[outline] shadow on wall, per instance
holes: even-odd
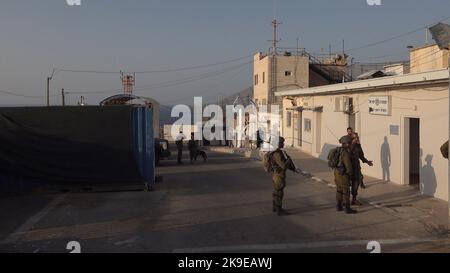
[[[382,170],[382,180],[386,182],[390,182],[390,175],[391,157],[390,146],[387,137],[385,135],[383,144],[381,145],[380,152],[380,159]]]
[[[325,143],[322,148],[319,157],[321,159],[327,161],[328,154],[330,151],[331,150],[339,146],[340,145],[336,145]]]
[[[425,158],[425,164],[421,168],[420,175],[420,189],[421,193],[426,195],[433,196],[435,195],[437,187],[437,181],[435,171],[432,165],[433,157],[433,155],[428,154]],[[422,166],[422,158],[421,156],[421,165]],[[421,155],[422,156],[422,152]]]

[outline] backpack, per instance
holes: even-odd
[[[270,152],[268,152],[264,154],[263,159],[263,164],[264,170],[268,173],[272,173],[274,170],[273,157],[274,151]]]
[[[333,169],[336,169],[341,167],[340,160],[342,150],[341,147],[338,147],[331,150],[330,151],[327,158],[328,160],[328,166]]]

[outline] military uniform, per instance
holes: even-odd
[[[186,137],[185,136],[181,131],[180,133],[177,137],[175,142],[177,149],[178,154],[177,155],[177,160],[178,164],[181,164],[182,162],[182,155],[183,145],[183,141]]]
[[[360,144],[358,143],[357,143],[352,145],[351,150],[351,160],[352,164],[353,174],[351,178],[351,187],[353,200],[355,200],[358,193],[359,186],[363,184],[363,176],[362,174],[360,160],[364,163],[365,163],[369,164],[369,160],[365,158],[363,150]]]
[[[278,211],[282,210],[282,202],[284,194],[284,189],[286,185],[286,171],[291,170],[295,171],[296,169],[293,163],[291,158],[283,151],[280,149],[275,150],[272,155],[273,169],[272,175],[273,185],[273,210]]]
[[[446,142],[442,145],[440,149],[442,154],[444,158],[448,159],[449,145],[449,141]]]
[[[353,167],[351,161],[351,156],[349,150],[346,148],[342,148],[340,158],[340,167],[335,169],[334,172],[336,187],[336,199],[337,205],[339,210],[342,210],[343,205],[346,209],[350,209],[350,179],[353,174]]]
[[[195,156],[196,158],[197,150],[197,145],[195,140],[191,139],[190,141],[189,139],[188,145],[190,160],[191,163],[193,163]]]

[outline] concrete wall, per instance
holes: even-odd
[[[312,132],[305,132],[303,123],[303,139],[301,148],[295,140],[292,144],[292,128],[287,127],[287,122],[283,121],[283,132],[288,145],[292,145],[310,153],[314,156],[325,159],[330,149],[338,145],[338,138],[346,134],[346,129],[349,125],[349,115],[342,112],[335,112],[335,103],[336,97],[348,96],[353,97],[354,111],[356,116],[355,129],[360,135],[361,141],[367,158],[374,161],[375,167],[363,166],[363,173],[369,176],[382,179],[384,170],[390,170],[390,179],[393,183],[402,184],[409,184],[409,176],[406,172],[409,164],[408,127],[407,118],[420,118],[420,189],[423,194],[436,197],[448,201],[448,162],[442,156],[439,148],[449,137],[447,126],[449,122],[448,83],[413,87],[403,87],[350,94],[328,95],[301,98],[297,98],[297,104],[312,107],[323,106],[323,111],[320,115],[312,111],[304,110],[302,114],[303,119],[307,118],[312,120]],[[370,96],[387,96],[391,97],[392,108],[390,116],[373,115],[369,113],[368,100]],[[292,103],[284,98],[284,116],[286,117],[286,107],[292,107]],[[390,153],[391,159],[391,165],[382,164]]]
[[[450,67],[448,62],[449,58],[449,50],[442,50],[436,45],[431,45],[411,50],[410,55],[411,65],[410,69],[411,73],[425,72],[428,71],[441,69]]]
[[[283,56],[279,55],[277,58],[277,91],[288,90],[292,89],[305,88],[309,86],[309,58],[302,56]],[[269,96],[269,91],[272,86],[271,83],[271,68],[272,56],[265,56],[258,52],[254,57],[253,82],[254,98],[258,105],[263,104],[263,100],[268,104]],[[286,71],[290,71],[291,75],[286,77],[285,73]],[[258,84],[255,84],[255,76],[258,75]]]

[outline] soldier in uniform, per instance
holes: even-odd
[[[442,154],[444,158],[448,159],[449,145],[449,141],[446,142],[442,145],[440,149]]]
[[[343,145],[340,152],[339,167],[334,169],[334,173],[336,186],[336,197],[337,205],[336,207],[338,211],[343,211],[344,209],[347,214],[353,214],[358,212],[350,208],[350,179],[353,174],[353,168],[351,160],[351,155],[350,146],[353,139],[347,135],[343,137],[338,141]]]
[[[359,135],[355,132],[352,138],[352,142],[350,150],[351,152],[351,158],[353,170],[353,175],[351,178],[352,205],[356,205],[360,206],[363,204],[357,199],[358,191],[359,187],[364,188],[363,180],[363,176],[361,171],[361,167],[360,160],[364,163],[368,164],[369,166],[373,166],[373,162],[365,158],[363,150],[359,140]]]
[[[194,133],[191,133],[191,138],[188,142],[188,147],[189,153],[190,161],[191,165],[196,157],[197,151],[197,144],[195,140],[194,139]]]
[[[176,145],[178,154],[177,156],[177,160],[178,164],[182,164],[182,156],[183,144],[183,140],[186,138],[182,131],[180,131],[180,132],[176,138]]]
[[[291,170],[297,173],[297,170],[292,160],[283,149],[285,140],[282,136],[281,138],[280,136],[278,149],[271,154],[272,160],[272,164],[273,170],[272,174],[273,186],[273,212],[277,212],[277,215],[282,215],[286,214],[285,210],[282,207],[282,202],[284,194],[284,189],[286,185],[286,174],[287,170]]]

